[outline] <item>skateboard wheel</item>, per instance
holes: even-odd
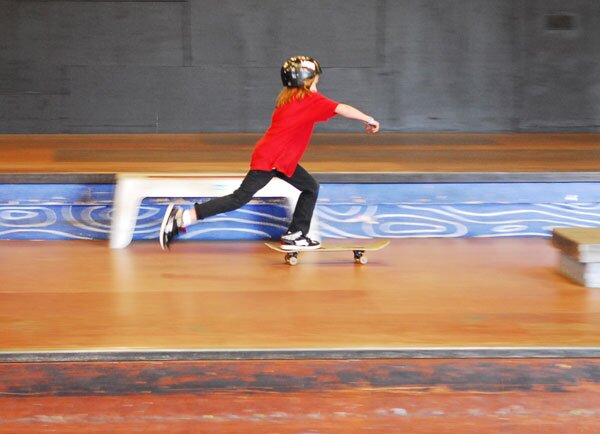
[[[296,265],[298,262],[297,253],[293,252],[295,253],[289,253],[285,255],[285,262],[290,265]]]
[[[355,249],[354,254],[355,263],[365,265],[368,261],[367,257],[365,256],[364,255],[364,251],[356,250]]]

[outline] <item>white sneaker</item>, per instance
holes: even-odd
[[[159,234],[159,241],[162,249],[168,249],[172,241],[181,233],[185,233],[186,231],[182,217],[183,211],[172,204],[170,204],[165,213],[161,226]]]
[[[284,250],[314,250],[319,249],[321,245],[318,241],[310,239],[309,237],[305,236],[302,232],[298,231],[299,232],[292,233],[288,232],[281,237],[281,248]]]

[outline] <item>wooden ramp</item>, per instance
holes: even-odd
[[[175,243],[170,253],[161,252],[156,243],[137,242],[126,250],[111,250],[105,242],[0,242],[0,434],[31,433],[313,433],[540,433],[597,433],[600,414],[598,399],[600,379],[600,298],[587,288],[562,276],[555,267],[562,254],[544,239],[402,239],[372,257],[368,267],[347,266],[343,252],[303,256],[303,267],[289,268],[260,243]],[[600,176],[599,134],[398,134],[366,135],[316,134],[303,162],[323,182],[514,182],[599,182]],[[0,182],[114,182],[115,172],[244,173],[257,135],[182,134],[175,135],[0,135]]]

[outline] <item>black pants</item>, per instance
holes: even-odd
[[[304,235],[308,233],[319,190],[319,184],[305,169],[298,165],[292,177],[288,177],[282,173],[275,170],[269,171],[250,170],[237,190],[229,195],[213,199],[204,203],[198,203],[194,205],[198,219],[202,219],[240,208],[251,200],[255,193],[265,186],[274,176],[282,179],[301,191],[293,216],[291,223],[288,230],[292,232],[301,231]]]

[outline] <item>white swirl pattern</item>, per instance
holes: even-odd
[[[388,238],[421,237],[549,237],[553,227],[600,227],[600,204],[580,204],[576,206],[560,204],[478,204],[473,205],[438,206],[424,205],[320,205],[317,210],[323,237],[336,238],[361,238],[384,237]],[[107,239],[110,231],[110,220],[112,209],[108,206],[59,205],[55,206],[0,206],[0,239]],[[210,218],[191,228],[184,237],[190,239],[248,239],[277,238],[287,226],[286,209],[281,205],[258,204],[243,208],[237,211]],[[145,204],[139,214],[134,239],[156,239],[164,208],[162,205]]]
[[[376,207],[370,206],[319,206],[319,214],[323,236],[328,237],[361,238],[365,236],[390,238],[417,237],[550,237],[553,227],[567,226],[572,227],[600,227],[600,206],[596,204],[578,204],[577,206],[560,204],[462,204],[453,206],[411,205],[381,205]]]
[[[329,188],[331,196],[317,206],[322,236],[329,238],[484,237],[549,237],[553,227],[600,227],[600,203],[592,202],[544,203],[545,197],[540,194],[540,203],[504,203],[494,202],[460,203],[460,198],[454,198],[454,203],[424,203],[391,203],[395,189],[370,185],[364,191],[357,186],[348,191]],[[0,196],[0,239],[108,239],[112,209],[106,196],[111,190],[106,186],[69,187],[73,192],[71,196],[61,196],[61,201],[56,200],[62,187],[56,186],[48,191],[49,199],[45,205],[41,199],[47,187],[31,187],[31,197],[21,197],[17,202],[8,188]],[[260,199],[239,210],[210,218],[191,228],[183,237],[190,239],[253,239],[278,238],[286,228],[289,219],[288,212],[280,199],[266,200]],[[134,239],[156,239],[168,198],[144,201],[139,212]],[[575,191],[573,186],[567,186],[573,197],[596,194],[597,184]],[[381,192],[381,204],[373,203],[376,197],[366,195],[376,191]],[[188,199],[179,203],[189,206],[198,199]],[[81,200],[82,190],[90,200]]]
[[[0,207],[0,226],[7,227],[31,228],[48,227],[54,225],[57,221],[57,215],[53,210],[45,207],[36,207],[29,206],[25,207]]]

